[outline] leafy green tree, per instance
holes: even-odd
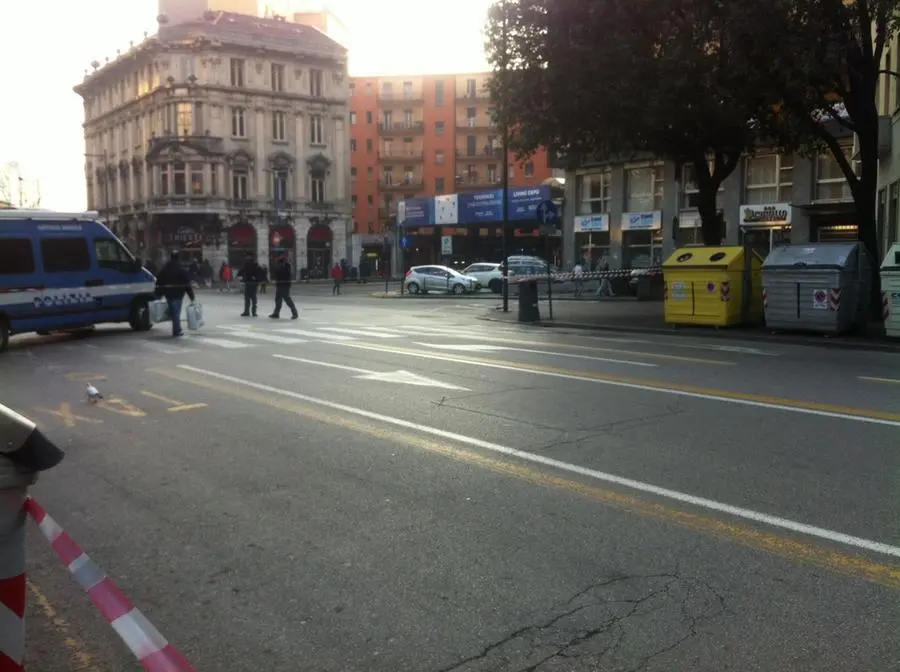
[[[760,5],[782,0],[761,0],[752,3],[733,0],[498,0],[491,8],[486,29],[486,49],[494,71],[490,86],[501,128],[508,129],[510,147],[519,154],[530,154],[542,145],[559,149],[577,161],[587,158],[607,160],[643,154],[694,166],[704,243],[720,244],[724,225],[715,205],[718,188],[739,164],[741,157],[760,143],[772,143],[772,134],[767,132],[779,94],[767,69],[758,66],[779,47],[777,34],[751,28],[760,21]]]

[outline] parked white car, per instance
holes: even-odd
[[[481,286],[489,288],[493,293],[498,294],[502,291],[502,267],[500,263],[482,262],[472,264],[460,272],[464,275],[476,278]]]
[[[411,294],[415,294],[431,292],[450,292],[456,294],[479,291],[482,287],[476,278],[462,274],[455,270],[444,266],[432,265],[412,267],[407,271],[404,282],[406,290]]]

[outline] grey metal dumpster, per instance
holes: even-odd
[[[540,321],[540,316],[538,302],[538,284],[536,280],[527,280],[519,283],[519,297],[518,304],[519,316],[518,318],[519,322],[536,322]]]
[[[828,334],[839,334],[867,324],[869,315],[869,294],[871,281],[872,263],[863,245],[858,242],[844,243],[811,243],[777,247],[767,257],[762,268],[763,300],[766,325],[772,329],[812,331]]]

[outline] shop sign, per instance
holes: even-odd
[[[621,228],[624,231],[651,230],[661,230],[661,211],[657,210],[656,211],[627,213],[622,213]]]
[[[445,235],[441,237],[441,251],[442,255],[453,255],[453,237]]]
[[[162,235],[163,243],[169,245],[183,245],[199,243],[201,240],[201,234],[197,229],[187,226],[180,226],[172,231],[172,229],[164,230]]]
[[[438,196],[433,199],[434,207],[434,218],[431,223],[440,225],[445,224],[457,224],[459,221],[459,203],[457,194],[447,194],[449,195]]]
[[[701,223],[702,221],[699,212],[695,211],[689,211],[685,212],[683,211],[679,216],[678,229],[692,229],[701,228]]]
[[[397,208],[397,219],[398,225],[406,227],[413,227],[434,225],[434,199],[428,198],[414,198],[400,201]]]
[[[517,188],[510,188],[507,193],[508,209],[507,216],[510,221],[521,220],[533,220],[537,219],[536,211],[539,204],[550,199],[551,195],[550,185],[538,185],[540,186]]]
[[[792,208],[790,204],[784,203],[779,204],[757,205],[741,205],[739,211],[739,220],[741,226],[767,226],[790,225],[792,216]]]
[[[460,224],[467,224],[487,222],[498,222],[502,220],[502,190],[493,190],[484,192],[458,194],[458,212]]]
[[[609,216],[607,212],[601,214],[597,214],[578,216],[574,217],[574,233],[597,233],[609,231]]]

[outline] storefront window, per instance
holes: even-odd
[[[625,212],[644,212],[662,209],[663,189],[663,166],[656,165],[637,168],[631,168],[626,171],[626,180],[627,186]]]
[[[575,262],[581,265],[586,270],[597,270],[603,268],[604,263],[612,265],[610,257],[610,243],[609,218],[606,213],[595,215],[576,216],[574,224],[575,242],[576,248]]]
[[[682,172],[683,209],[694,209],[699,207],[699,188],[696,180],[694,164],[683,164]],[[724,185],[720,185],[716,197],[716,208],[720,210],[724,208]],[[710,165],[710,171],[714,167]]]
[[[623,232],[623,268],[643,268],[662,265],[662,253],[663,237],[661,229]]]
[[[759,205],[775,203],[789,203],[792,199],[792,186],[793,156],[770,154],[750,157],[746,158],[745,191],[745,204],[752,205]]]
[[[610,196],[611,170],[580,176],[577,184],[579,204],[577,214],[583,215],[608,212],[610,205]]]
[[[820,201],[850,201],[853,197],[848,183],[840,166],[832,153],[829,151],[818,154],[816,162],[816,177],[815,200]],[[852,147],[844,146],[845,155],[853,167],[855,174],[859,176],[860,163],[851,159]]]

